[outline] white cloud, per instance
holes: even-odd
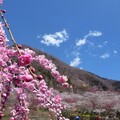
[[[108,41],[104,41],[103,43],[98,45],[98,48],[100,48],[104,47],[108,45]]]
[[[70,66],[77,67],[81,62],[80,57],[78,56],[75,58],[70,62]]]
[[[98,45],[98,48],[102,48],[104,46],[102,45]]]
[[[113,49],[113,53],[116,54],[119,52],[115,50],[114,51]]]
[[[79,49],[76,49],[76,50],[71,53],[71,54],[75,56],[79,56],[80,54],[79,50],[78,52]]]
[[[88,37],[98,37],[102,35],[102,33],[98,31],[90,31],[89,33],[84,36],[84,38],[76,41],[76,46],[79,47],[86,44],[87,42]]]
[[[76,42],[76,46],[80,46],[86,44],[87,40],[86,42],[86,39],[80,39],[80,40]]]
[[[88,35],[87,36],[87,37],[91,36],[92,37],[98,37],[102,35],[102,33],[98,31],[90,31]]]
[[[80,67],[80,69],[83,69],[83,67]]]
[[[40,35],[38,35],[37,38],[40,39]]]
[[[99,57],[103,58],[101,59],[105,59],[110,57],[110,54],[109,53],[105,53]]]
[[[108,41],[104,41],[103,45],[107,45],[108,43]]]
[[[46,34],[43,36],[41,41],[40,42],[48,46],[52,45],[58,47],[60,46],[60,44],[66,41],[68,37],[68,34],[65,29],[63,31],[57,32],[53,34],[47,34],[49,35]]]

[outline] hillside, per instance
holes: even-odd
[[[26,47],[32,50],[37,54],[35,55],[44,54],[50,61],[51,59],[56,66],[57,66],[58,70],[60,73],[68,76],[69,82],[73,87],[73,90],[72,91],[76,93],[80,93],[82,91],[86,91],[90,90],[89,91],[94,89],[99,90],[108,91],[106,90],[116,91],[120,91],[120,81],[105,79],[107,78],[103,78],[87,71],[82,70],[74,67],[72,67],[58,59],[53,56],[46,53],[37,49],[33,48],[29,46],[23,45],[23,48],[27,48]],[[52,86],[56,87],[56,89],[61,90],[59,85],[55,85],[57,84],[55,81],[53,82],[52,78],[47,71],[46,73],[45,70],[42,68],[36,63],[32,63],[32,67],[33,65],[37,70],[37,72],[39,72],[44,75],[45,78],[46,76],[46,79],[51,79],[51,81],[52,82],[48,83],[51,87]]]

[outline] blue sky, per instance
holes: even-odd
[[[12,30],[17,43],[29,45],[33,47],[44,51],[58,58],[68,64],[75,67],[86,70],[93,73],[106,78],[120,80],[120,62],[119,64],[120,56],[120,0],[4,0],[2,7],[7,10],[6,17],[9,23]]]

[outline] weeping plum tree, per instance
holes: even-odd
[[[36,56],[34,51],[30,50],[29,48],[23,49],[22,49],[20,45],[17,44],[13,36],[9,26],[4,16],[5,12],[5,10],[0,10],[0,14],[3,22],[4,23],[0,22],[0,120],[2,120],[3,116],[5,116],[4,112],[5,110],[6,104],[7,102],[10,98],[11,93],[14,92],[15,94],[15,98],[17,101],[12,107],[11,105],[11,109],[10,114],[11,112],[10,120],[31,120],[28,116],[30,111],[30,106],[29,108],[30,103],[30,99],[29,95],[30,93],[34,96],[34,100],[37,107],[41,107],[46,108],[50,111],[60,120],[68,120],[68,119],[62,116],[62,110],[65,109],[65,106],[61,104],[61,97],[58,95],[54,95],[53,93],[53,89],[48,87],[46,82],[41,74],[35,74],[35,69],[32,67],[30,65],[32,61],[36,61],[38,62],[40,66],[44,67],[46,70],[50,72],[53,78],[64,87],[69,87],[67,76],[62,75],[58,72],[56,67],[52,62],[51,60],[46,59],[44,55],[40,55]],[[4,29],[5,26],[14,44],[14,47],[9,45],[8,42],[9,41],[6,36]],[[2,0],[0,0],[0,7],[2,3]]]

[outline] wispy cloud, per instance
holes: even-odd
[[[108,41],[104,41],[103,45],[107,45],[108,43]]]
[[[77,67],[81,62],[81,60],[79,56],[77,56],[77,57],[73,59],[70,63],[70,66]]]
[[[113,49],[113,53],[116,54],[119,52],[115,50],[114,51]]]
[[[89,37],[98,37],[102,35],[102,33],[98,31],[90,31],[88,35],[87,36],[87,37],[91,36]]]
[[[108,41],[104,41],[103,43],[98,45],[98,48],[102,48],[108,45]]]
[[[109,53],[105,53],[99,57],[103,58],[101,59],[106,59],[110,57],[110,54]]]
[[[81,46],[85,44],[86,44],[87,40],[85,39],[81,39],[76,42],[76,46]]]
[[[72,53],[73,56],[74,54],[75,58],[70,62],[70,66],[78,67],[81,63],[80,50],[79,52],[80,48],[79,50],[80,47],[86,45],[84,44],[90,43],[88,45],[93,47],[94,46],[94,42],[89,41],[88,38],[91,37],[98,37],[102,35],[102,33],[98,31],[91,31],[82,38],[84,39],[80,39],[75,42],[75,49]]]
[[[48,46],[52,45],[57,47],[61,46],[59,45],[61,44],[67,40],[68,38],[68,34],[65,29],[59,32],[53,33],[55,34],[47,34],[49,35],[46,34],[43,36],[41,41],[40,42]]]
[[[98,49],[99,48],[105,47],[102,45],[98,45]]]
[[[86,44],[88,39],[88,37],[98,37],[102,35],[102,33],[98,31],[91,31],[83,37],[84,38],[76,41],[76,46],[79,47]]]

